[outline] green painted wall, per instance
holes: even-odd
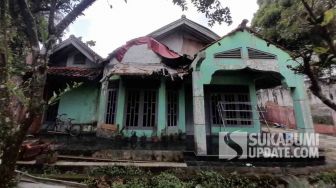
[[[93,84],[84,84],[78,88],[72,90],[62,96],[59,103],[58,114],[62,114],[64,113],[68,115],[66,117],[76,119],[72,122],[74,123],[91,123],[97,121],[97,114],[99,90],[99,85]]]

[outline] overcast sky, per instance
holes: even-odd
[[[197,12],[189,2],[188,11],[182,12],[181,8],[175,5],[173,5],[172,0],[128,0],[126,5],[125,0],[98,0],[84,12],[85,15],[78,18],[69,28],[67,35],[72,34],[78,37],[83,37],[82,41],[92,40],[96,41],[96,45],[92,48],[103,57],[105,57],[116,48],[126,43],[127,41],[137,37],[145,36],[155,30],[180,18],[184,14],[187,18],[192,20],[211,29],[220,36],[222,36],[237,27],[244,18],[251,20],[258,7],[255,0],[222,0],[222,5],[230,8],[233,19],[233,23],[229,26],[224,23],[221,25],[216,25],[211,28],[207,25],[207,21],[205,15]],[[112,10],[109,5],[113,6]]]

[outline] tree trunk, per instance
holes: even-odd
[[[6,102],[7,110],[2,110],[6,113],[4,117],[9,119],[1,126],[4,128],[1,133],[2,147],[1,145],[2,153],[2,157],[1,155],[2,162],[0,165],[0,188],[5,187],[11,187],[15,181],[15,171],[16,163],[21,145],[30,126],[31,126],[34,119],[39,114],[39,110],[42,104],[41,99],[43,92],[43,85],[42,80],[44,82],[45,72],[40,72],[37,70],[33,72],[32,79],[31,83],[29,87],[30,96],[32,96],[28,106],[25,106],[19,102],[15,96],[10,96],[6,88],[7,94]],[[37,64],[38,61],[43,64],[47,63],[41,57],[37,57],[39,58],[32,59],[32,64]],[[14,117],[14,111],[19,113]],[[7,69],[3,69],[5,73]],[[12,79],[7,77],[6,77],[8,79]]]
[[[306,57],[303,59],[303,63],[304,71],[310,80],[311,81],[311,85],[309,88],[315,96],[319,98],[323,103],[335,111],[336,111],[336,103],[335,103],[330,99],[325,96],[322,91],[322,89],[318,80],[310,66],[310,57]]]
[[[3,146],[2,155],[1,160],[2,158],[2,162],[0,165],[0,187],[9,187],[13,185],[13,181],[15,178],[15,171],[16,163],[21,145],[25,137],[27,131],[31,125],[34,119],[35,115],[33,114],[29,115],[27,119],[26,112],[28,111],[24,109],[19,110],[23,113],[18,115],[20,118],[18,122],[16,122],[22,126],[19,126],[17,131],[9,131],[7,135],[3,139],[4,144]],[[20,108],[24,108],[23,106]]]
[[[0,156],[2,160],[0,167],[0,188],[10,187],[15,177],[15,170],[16,162],[20,148],[25,136],[35,117],[42,113],[44,104],[43,97],[43,92],[46,75],[47,62],[48,58],[48,54],[55,38],[60,36],[63,31],[71,23],[87,8],[96,0],[83,0],[73,8],[71,12],[67,14],[65,18],[55,27],[53,21],[48,25],[50,29],[44,50],[40,50],[40,42],[38,39],[38,28],[36,19],[30,9],[30,1],[22,0],[15,0],[16,6],[13,0],[0,0],[0,38],[1,41],[0,46],[0,99],[5,99],[0,101],[0,105],[2,109],[0,109]],[[6,38],[10,27],[16,28],[16,21],[19,21],[20,27],[24,28],[25,32],[20,32],[16,35],[24,35],[29,45],[26,46],[32,56],[32,62],[28,63],[33,67],[29,70],[32,74],[29,86],[25,88],[24,96],[27,101],[22,102],[7,86],[8,81],[15,82],[13,78],[21,77],[9,71],[11,66],[8,62],[9,57],[13,51],[10,44],[10,38]],[[13,14],[10,10],[8,3],[13,5],[11,8],[20,8]],[[20,14],[20,19],[18,20],[16,13]],[[51,11],[50,16],[53,17],[54,11]],[[27,64],[23,60],[22,62],[23,66]],[[10,25],[12,18],[14,24]],[[55,1],[51,4],[55,6]],[[18,115],[13,112],[19,112]],[[15,85],[21,85],[17,83]]]

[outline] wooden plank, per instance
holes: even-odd
[[[94,161],[111,162],[127,162],[131,160],[126,160],[106,159],[102,158],[88,157],[73,156],[67,155],[58,155],[58,159],[67,159],[84,160]],[[144,162],[142,163],[151,162],[149,163],[153,162],[157,162],[155,161],[149,161],[151,160],[145,161],[140,161],[138,160],[133,162]]]
[[[118,129],[117,125],[113,124],[102,124],[100,128],[107,131],[113,132],[117,132]]]
[[[83,161],[79,162],[69,161],[58,161],[52,165],[59,166],[78,166],[76,167],[84,166],[82,167],[89,166],[129,166],[148,167],[187,167],[187,164],[183,162],[163,162],[149,161],[143,162],[135,161],[115,162],[97,162]],[[17,164],[24,165],[35,165],[35,160],[33,161],[17,161]]]
[[[54,179],[47,178],[34,176],[30,174],[16,170],[15,169],[16,173],[20,174],[20,179],[23,181],[20,181],[21,183],[26,182],[35,183],[30,185],[34,186],[35,187],[45,187],[49,185],[51,186],[54,185],[58,185],[58,187],[68,187],[81,188],[85,188],[89,187],[85,184],[76,182],[62,180]]]
[[[127,162],[78,162],[62,161],[58,161],[53,165],[58,166],[74,166],[72,167],[78,166],[76,167],[81,166],[85,167],[85,166],[89,167],[98,166],[128,166],[147,167],[175,167],[173,168],[182,167],[187,167],[187,165],[186,163],[168,162],[150,162],[152,163],[134,162],[131,161]]]

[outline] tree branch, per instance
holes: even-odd
[[[54,22],[55,16],[56,4],[56,0],[51,0],[50,10],[49,14],[48,27],[48,31],[49,35],[53,35],[55,31],[55,26]]]
[[[301,1],[308,13],[315,23],[317,23],[317,19],[315,15],[312,10],[308,4],[305,0],[301,0]]]
[[[26,25],[26,31],[28,36],[27,37],[33,50],[35,58],[38,55],[39,51],[39,44],[37,32],[37,26],[35,22],[34,18],[30,10],[26,1],[24,0],[17,0],[18,4],[20,8],[21,15],[25,25]]]
[[[66,15],[66,17],[59,22],[60,23],[56,25],[55,30],[55,35],[56,37],[60,36],[65,29],[86,9],[93,4],[96,0],[82,0],[70,13]]]

